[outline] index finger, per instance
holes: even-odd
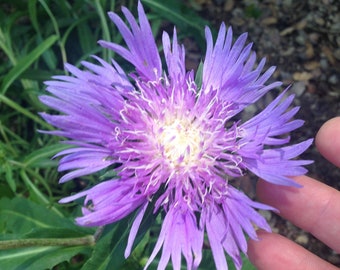
[[[336,166],[340,167],[340,117],[335,117],[335,118],[328,120],[320,129],[316,136],[316,145],[321,154]]]
[[[260,180],[257,187],[257,193],[261,201],[278,209],[281,216],[289,220],[297,226],[312,234],[335,251],[340,252],[340,192],[335,189],[328,186],[307,176],[301,176],[293,179],[304,187],[303,188],[287,187],[279,186]]]

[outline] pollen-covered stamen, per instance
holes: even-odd
[[[176,118],[171,121],[166,121],[169,123],[159,123],[160,128],[156,137],[157,142],[161,151],[161,155],[165,158],[169,165],[174,168],[180,166],[180,167],[185,166],[190,167],[196,163],[201,156],[202,148],[203,143],[204,145],[204,134],[200,128],[195,125],[188,119],[178,119]]]

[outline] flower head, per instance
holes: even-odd
[[[240,253],[247,253],[246,233],[250,238],[257,239],[253,224],[270,232],[268,224],[254,209],[274,209],[269,206],[254,202],[227,182],[231,179],[242,176],[249,171],[269,182],[282,185],[298,185],[288,177],[304,174],[306,170],[302,166],[311,162],[304,160],[295,160],[312,142],[308,140],[294,145],[286,146],[290,139],[286,134],[302,125],[304,121],[292,119],[299,108],[289,109],[294,96],[283,97],[287,90],[282,93],[259,114],[245,122],[232,122],[231,118],[238,114],[247,106],[255,102],[273,88],[280,86],[280,82],[266,83],[274,71],[274,66],[263,72],[265,59],[255,66],[256,55],[246,43],[246,34],[241,35],[233,44],[231,29],[222,24],[215,44],[209,28],[205,29],[207,48],[203,64],[201,85],[196,84],[194,72],[185,70],[185,50],[178,43],[175,29],[171,43],[168,33],[164,33],[162,41],[166,67],[163,71],[160,56],[142,5],[138,3],[138,24],[128,9],[122,8],[129,25],[113,12],[108,14],[117,27],[125,40],[127,47],[104,41],[99,42],[102,46],[114,51],[135,67],[135,72],[127,75],[117,62],[108,63],[94,56],[97,63],[81,62],[87,70],[81,70],[67,63],[66,68],[73,76],[55,76],[53,81],[46,82],[49,95],[42,96],[40,101],[63,114],[59,115],[42,114],[42,118],[59,129],[47,133],[68,138],[67,142],[75,147],[60,152],[60,171],[70,171],[61,178],[60,183],[114,166],[119,178],[100,182],[92,188],[61,200],[63,204],[85,196],[82,218],[77,218],[77,224],[84,226],[100,226],[115,222],[137,210],[137,215],[132,225],[125,255],[129,256],[135,238],[147,207],[152,206],[155,214],[162,211],[165,215],[160,234],[146,268],[162,248],[159,269],[164,269],[171,258],[174,269],[180,269],[182,254],[189,269],[197,269],[202,257],[202,250],[205,232],[208,238],[217,269],[227,269],[225,253],[230,255],[237,269],[242,265]]]

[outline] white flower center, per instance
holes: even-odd
[[[160,128],[160,132],[158,138],[158,142],[161,146],[163,150],[163,154],[166,158],[169,163],[172,167],[183,166],[188,166],[193,165],[198,159],[200,155],[202,146],[202,133],[199,129],[192,125],[190,121],[183,119],[175,119],[172,123],[166,124]]]

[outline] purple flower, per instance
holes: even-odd
[[[95,56],[96,64],[82,61],[85,71],[68,64],[66,68],[73,76],[55,76],[53,81],[46,82],[49,95],[41,96],[41,102],[62,114],[56,115],[42,113],[42,118],[59,129],[47,133],[68,138],[66,142],[74,147],[60,152],[60,171],[69,171],[61,178],[60,183],[105,169],[116,170],[118,177],[101,182],[89,189],[61,200],[63,204],[85,196],[83,216],[76,219],[78,224],[84,226],[101,226],[118,221],[136,211],[136,217],[131,228],[125,255],[129,256],[135,238],[147,207],[153,206],[155,216],[162,211],[165,215],[158,241],[147,263],[146,268],[161,250],[159,269],[164,269],[171,258],[174,269],[180,269],[182,254],[189,269],[197,269],[201,261],[205,232],[210,245],[217,269],[227,269],[225,253],[230,255],[237,269],[241,268],[242,262],[240,252],[247,253],[246,233],[252,240],[257,238],[253,224],[262,229],[271,231],[265,220],[255,209],[274,210],[269,206],[252,201],[240,191],[228,184],[229,180],[243,175],[248,171],[274,184],[298,186],[290,177],[303,174],[307,171],[302,167],[311,161],[294,159],[309,147],[313,140],[308,140],[294,145],[286,146],[290,139],[286,134],[302,125],[304,121],[292,119],[299,108],[289,109],[294,96],[284,97],[288,90],[284,91],[260,113],[244,123],[240,121],[232,122],[232,118],[272,89],[281,86],[280,82],[266,83],[275,70],[274,66],[263,72],[265,60],[256,65],[256,55],[251,50],[251,44],[245,45],[247,35],[243,34],[233,43],[231,29],[221,25],[215,44],[209,28],[205,30],[207,46],[201,77],[201,85],[195,82],[194,72],[185,70],[185,49],[178,44],[175,30],[171,42],[168,34],[164,32],[162,42],[166,68],[163,70],[160,56],[142,5],[138,3],[139,25],[127,9],[122,8],[130,28],[115,13],[109,13],[111,20],[116,24],[128,47],[104,41],[98,42],[104,47],[112,50],[136,67],[135,72],[127,75],[113,59],[111,64]]]

